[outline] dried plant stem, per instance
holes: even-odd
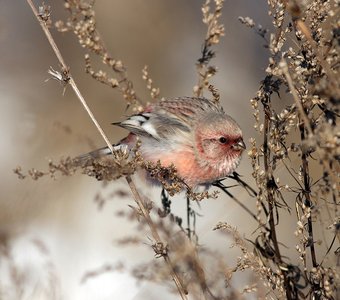
[[[241,201],[228,191],[228,187],[224,185],[220,182],[217,182],[212,184],[212,185],[218,187],[232,199],[243,209],[256,221],[258,222],[258,219],[256,215],[244,204]],[[269,228],[265,226],[264,228],[268,231],[269,231]],[[266,212],[266,208],[264,205],[264,209]]]
[[[33,3],[32,0],[27,0],[27,2],[30,6],[35,16],[42,28],[51,46],[61,65],[63,70],[68,70],[68,67],[65,62],[58,47],[57,46],[44,20],[40,16]],[[78,98],[93,122],[112,153],[115,152],[112,145],[99,124],[95,118],[92,112],[88,106],[85,100],[77,86],[72,76],[68,73],[68,82],[71,86]]]
[[[156,226],[152,220],[148,211],[144,206],[141,198],[131,177],[131,176],[127,175],[126,179],[133,194],[135,200],[138,206],[141,211],[143,216],[147,223],[151,231],[151,233],[153,237],[157,244],[158,243],[164,245],[158,233]],[[168,254],[164,253],[162,256],[170,268],[171,274],[172,277],[175,283],[179,293],[181,295],[182,299],[187,299],[186,294],[188,293],[184,287],[180,279],[174,269]]]
[[[143,203],[139,194],[130,176],[128,174],[126,178],[135,200],[143,215],[151,231],[153,237],[157,243],[162,243],[156,227]],[[75,93],[88,114],[106,143],[111,152],[114,153],[114,150],[112,145],[94,116],[77,86],[72,76],[68,72],[68,78],[67,83],[70,84]],[[31,8],[35,16],[42,28],[49,42],[61,65],[63,70],[68,70],[68,67],[65,62],[62,56],[60,51],[55,42],[44,20],[40,16],[33,3],[32,0],[27,0],[27,2]],[[167,254],[163,254],[164,259],[170,268],[171,275],[176,285],[181,298],[185,300],[187,292],[175,271]]]
[[[276,231],[274,216],[275,203],[275,199],[273,195],[273,191],[271,188],[267,188],[267,196],[269,211],[269,218],[270,238],[273,244],[275,252],[275,260],[276,264],[280,267],[283,263],[281,255],[278,241]],[[267,186],[269,186],[269,183],[272,179],[272,170],[270,166],[270,155],[268,145],[268,136],[270,120],[270,112],[269,108],[267,104],[263,103],[265,112],[264,127],[263,155],[265,172],[267,175]],[[292,294],[291,287],[289,283],[289,279],[285,271],[283,271],[284,283],[287,300],[292,300]]]
[[[268,188],[268,192],[267,196],[268,198],[269,212],[269,222],[271,233],[271,238],[273,242],[275,250],[276,258],[278,263],[281,263],[282,259],[281,258],[280,250],[278,245],[275,226],[274,215],[274,207],[275,209],[274,202],[274,198],[272,194],[272,190]],[[270,168],[270,155],[268,149],[268,138],[269,122],[269,117],[266,113],[264,123],[264,141],[263,146],[264,160],[264,164],[265,172],[267,175],[267,181],[268,183],[271,179],[272,175],[272,171]]]
[[[85,100],[81,94],[72,77],[70,79],[70,84],[81,102],[86,111],[98,130],[102,137],[106,143],[112,154],[114,151],[113,147],[112,145],[105,134],[101,127],[95,118],[92,112],[88,106]]]
[[[191,237],[191,231],[190,218],[191,212],[190,199],[191,198],[187,197],[187,235],[190,241]]]
[[[310,173],[309,170],[309,166],[306,154],[304,150],[301,157],[302,161],[302,171],[304,183],[304,186],[303,193],[306,200],[305,204],[308,208],[312,209],[312,203],[310,195],[310,179],[308,174]],[[311,212],[310,212],[307,220],[308,226],[309,244],[311,255],[313,267],[317,267],[317,262],[314,244],[313,226]],[[300,131],[301,141],[305,140],[305,128],[303,124],[301,124],[300,127]]]
[[[293,96],[295,103],[298,108],[300,116],[303,120],[307,129],[309,134],[312,134],[313,132],[308,118],[303,107],[296,90],[293,83],[292,79],[289,72],[287,62],[284,60],[282,60],[280,64],[281,67],[288,84],[290,90]]]

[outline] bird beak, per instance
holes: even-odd
[[[231,147],[233,147],[233,149],[238,150],[242,150],[246,149],[246,146],[243,140],[244,139],[241,139]]]

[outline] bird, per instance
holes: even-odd
[[[143,159],[155,163],[159,162],[163,167],[175,166],[178,176],[190,187],[206,186],[224,178],[236,170],[240,162],[242,153],[246,149],[241,128],[233,118],[224,112],[223,107],[216,101],[201,97],[178,97],[168,99],[164,98],[147,106],[141,113],[131,115],[123,121],[112,123],[129,131],[128,135],[113,146],[115,150],[122,148],[133,149],[139,139],[141,143],[139,151]],[[107,146],[93,151],[79,157],[79,160],[99,159],[112,153]]]

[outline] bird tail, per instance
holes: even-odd
[[[83,154],[76,157],[74,160],[78,166],[87,166],[91,165],[93,161],[104,157],[111,154],[111,150],[107,147],[102,147],[104,148],[97,149],[88,153]],[[125,146],[121,144],[116,144],[118,145],[113,145],[113,149],[115,150],[119,150],[123,148]]]

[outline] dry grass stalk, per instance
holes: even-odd
[[[215,7],[213,12],[211,12],[211,0],[206,0],[202,7],[203,18],[203,22],[207,27],[207,31],[202,50],[201,56],[196,64],[198,76],[198,83],[193,89],[194,95],[198,97],[203,96],[204,89],[208,89],[209,85],[209,81],[211,77],[215,75],[217,71],[217,67],[210,65],[211,59],[215,56],[215,52],[214,52],[211,47],[219,43],[220,39],[225,33],[224,25],[219,23],[220,18],[222,14],[222,10],[224,2],[224,0],[214,0]]]

